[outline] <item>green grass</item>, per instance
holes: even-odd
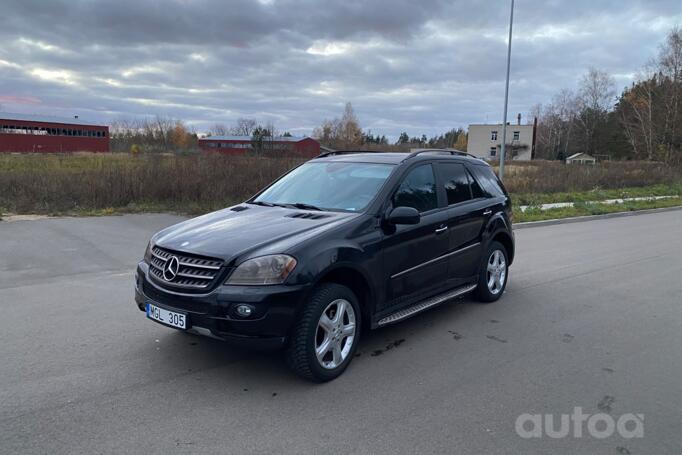
[[[612,199],[639,197],[664,196],[682,196],[682,182],[674,184],[661,184],[649,186],[637,187],[628,187],[616,189],[603,189],[597,188],[589,191],[573,192],[541,193],[528,193],[512,194],[512,199],[515,206],[524,205],[528,205],[533,206],[542,204],[562,202],[585,202]]]
[[[554,209],[542,210],[532,207],[523,212],[517,207],[514,208],[514,222],[516,223],[585,216],[634,211],[650,209],[682,206],[682,196],[677,196],[679,197],[648,201],[632,201],[623,203],[607,204],[578,202],[572,207],[558,208]]]

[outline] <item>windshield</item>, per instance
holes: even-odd
[[[251,202],[253,203],[272,204],[297,205],[301,208],[317,208],[324,210],[362,211],[369,204],[392,171],[394,166],[389,164],[337,162],[309,162],[297,168],[273,184]]]

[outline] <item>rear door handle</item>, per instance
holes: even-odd
[[[448,230],[447,224],[446,226],[444,226],[440,227],[435,230],[435,233],[438,234],[442,233]]]
[[[492,214],[492,209],[486,209],[483,213],[484,216],[487,216]]]

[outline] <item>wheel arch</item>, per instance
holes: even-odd
[[[374,300],[374,293],[370,285],[370,282],[367,276],[357,268],[347,264],[340,264],[324,271],[315,283],[317,285],[324,283],[336,283],[347,287],[352,290],[358,299],[363,323],[362,325],[366,328],[371,327],[371,304]]]
[[[498,231],[491,237],[490,242],[496,241],[502,244],[505,248],[507,253],[508,259],[508,265],[511,265],[514,259],[515,251],[515,247],[514,242],[510,234],[505,231]]]

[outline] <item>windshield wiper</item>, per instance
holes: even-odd
[[[321,208],[314,205],[303,203],[294,203],[290,204],[287,205],[289,205],[299,209],[308,210],[322,211],[325,210]]]

